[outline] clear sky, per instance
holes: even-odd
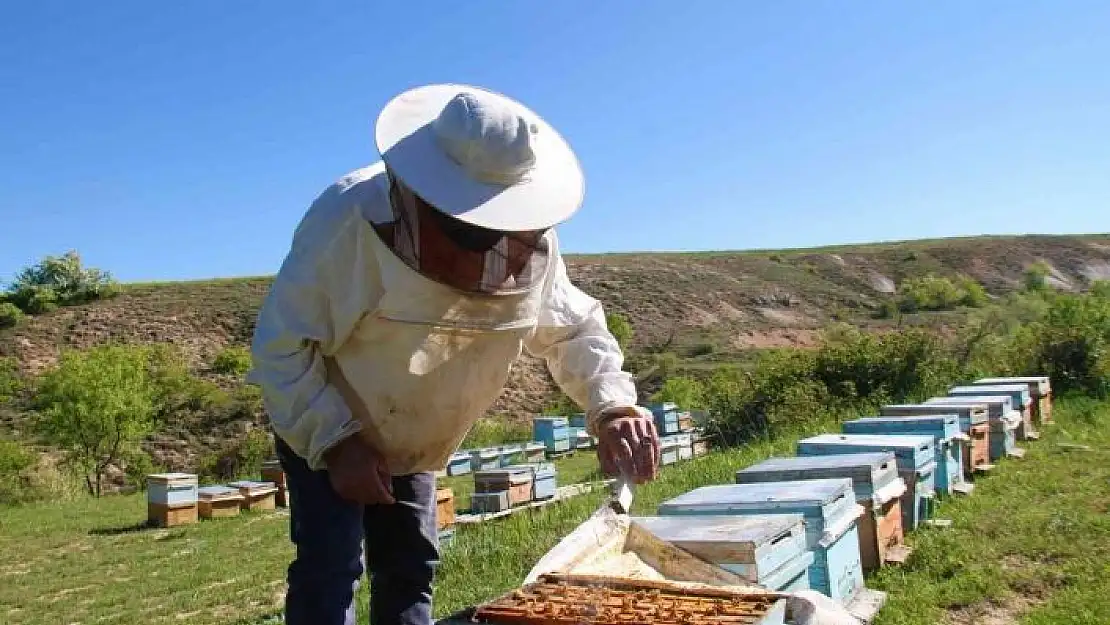
[[[983,233],[1105,232],[1110,220],[1110,3],[1102,0],[875,2],[706,0],[295,2],[291,0],[198,0],[190,2],[34,0],[0,7],[0,281],[41,256],[77,248],[88,262],[128,281],[267,274],[279,267],[297,220],[318,192],[344,173],[378,159],[372,140],[373,119],[387,99],[413,85],[445,81],[479,84],[515,96],[549,120],[574,146],[587,172],[586,204],[560,232],[571,252],[769,248]]]

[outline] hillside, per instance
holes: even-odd
[[[1074,236],[980,237],[782,251],[596,255],[568,257],[571,279],[614,311],[627,315],[635,330],[632,352],[671,351],[689,362],[732,360],[756,348],[812,345],[818,330],[834,319],[876,329],[893,323],[875,314],[902,279],[930,274],[971,276],[995,296],[1020,286],[1024,270],[1033,262],[1044,261],[1053,270],[1049,281],[1060,289],[1082,289],[1093,279],[1110,278],[1110,235]],[[0,330],[0,356],[14,356],[23,370],[33,374],[52,364],[63,347],[84,348],[113,340],[131,343],[172,342],[183,349],[195,374],[233,390],[239,381],[214,374],[209,367],[216,354],[226,346],[248,344],[256,312],[269,284],[268,277],[128,286],[114,299],[27,319],[14,329]],[[151,442],[158,458],[178,464],[264,420],[257,412],[191,432],[189,422]],[[543,408],[556,394],[540,363],[526,359],[515,369],[510,386],[493,410],[519,419]],[[936,325],[960,323],[959,312],[912,316],[908,322]],[[0,426],[18,432],[21,418],[8,414]]]

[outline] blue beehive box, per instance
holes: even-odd
[[[809,571],[810,587],[846,605],[863,589],[863,576],[859,548],[857,522],[863,511],[855,500],[851,479],[840,478],[769,483],[721,485],[702,487],[661,504],[658,513],[663,516],[735,515],[740,516],[775,514],[802,514],[805,522],[807,547],[815,554],[814,562]]]
[[[473,472],[495,469],[501,467],[501,457],[500,450],[496,448],[485,448],[471,451],[471,466]]]
[[[900,499],[906,490],[905,482],[900,478],[895,456],[892,452],[872,452],[865,453],[794,457],[776,457],[736,472],[735,481],[739,484],[797,481],[801,480],[847,478],[852,480],[855,499],[865,510],[858,527],[861,559],[865,572],[878,570],[886,561],[903,559],[910,551],[904,547]]]
[[[462,451],[454,453],[450,457],[446,469],[447,476],[455,476],[467,474],[472,470],[472,461],[470,452]]]
[[[935,445],[931,436],[909,435],[824,434],[802,440],[797,443],[797,453],[801,456],[830,455],[882,451],[894,452],[901,478],[906,482],[907,492],[903,495],[902,504],[903,528],[911,531],[930,516],[931,505],[935,492]]]
[[[657,430],[660,435],[671,435],[679,432],[679,410],[676,404],[667,402],[648,405],[649,410],[652,412]]]
[[[580,413],[570,417],[569,422],[569,427],[577,428],[586,429],[586,414]]]
[[[546,463],[515,465],[506,468],[512,470],[521,469],[530,471],[532,475],[532,487],[531,500],[538,501],[550,499],[556,495],[557,489],[557,471],[554,464]]]
[[[548,453],[558,453],[568,451],[571,447],[569,420],[564,417],[535,417],[534,423],[533,437],[538,441],[544,443]]]
[[[519,444],[510,444],[499,447],[500,462],[500,466],[505,467],[519,463],[525,462],[525,455],[523,445]]]
[[[815,557],[807,548],[805,527],[802,514],[776,514],[743,516],[671,516],[635,517],[631,520],[658,537],[702,559],[741,576],[747,580],[774,591],[809,589],[808,570]]]
[[[1007,395],[980,395],[978,396],[955,396],[931,398],[926,401],[927,404],[951,404],[962,405],[970,402],[987,406],[990,425],[990,461],[996,461],[1006,456],[1015,457],[1020,457],[1024,455],[1024,450],[1018,448],[1016,442],[1016,432],[1021,423],[1021,416],[1013,410],[1011,397]]]
[[[1010,396],[1013,410],[1017,411],[1021,417],[1021,424],[1015,433],[1018,440],[1033,440],[1039,437],[1033,425],[1033,398],[1030,386],[1026,383],[992,385],[980,384],[953,387],[949,389],[948,396],[963,396],[1006,395]]]
[[[909,416],[865,417],[843,423],[842,428],[845,433],[854,434],[917,434],[933,436],[936,465],[936,488],[939,493],[947,495],[957,492],[968,494],[973,488],[963,480],[963,447],[969,438],[961,431],[959,419],[956,415],[923,415],[921,416]]]

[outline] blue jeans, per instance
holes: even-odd
[[[370,581],[370,622],[374,625],[430,625],[432,618],[431,604],[434,573],[439,561],[434,474],[430,472],[392,478],[395,504],[366,506],[343,499],[332,489],[326,470],[314,471],[279,438],[275,437],[278,457],[285,472],[291,507],[291,537],[296,549],[295,559],[288,568],[288,589],[285,602],[285,624],[290,625],[356,625],[354,595],[364,570],[368,570]]]

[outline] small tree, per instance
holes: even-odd
[[[118,285],[110,274],[99,269],[83,267],[79,254],[75,251],[70,251],[59,257],[48,256],[38,263],[22,270],[7,288],[8,299],[26,313],[33,314],[48,312],[59,305],[74,305],[114,296],[118,290]]]
[[[606,325],[623,350],[627,348],[632,338],[634,333],[632,325],[626,317],[619,313],[608,313],[606,316]]]
[[[71,463],[81,470],[90,494],[100,497],[103,478],[107,468],[133,452],[139,441],[152,430],[156,404],[156,395],[149,368],[150,363],[149,350],[141,347],[103,346],[84,352],[68,352],[63,354],[57,366],[42,376],[37,389],[35,406],[38,412],[41,431],[47,441],[65,450]]]
[[[1051,269],[1044,261],[1037,261],[1024,270],[1023,278],[1025,290],[1032,292],[1045,292],[1048,288],[1048,276],[1051,275]]]
[[[14,304],[7,302],[0,302],[0,329],[10,328],[15,326],[19,323],[23,316],[22,310]]]
[[[657,393],[652,396],[652,400],[660,403],[671,402],[686,410],[700,409],[705,407],[705,388],[698,380],[684,376],[680,376],[667,379]]]

